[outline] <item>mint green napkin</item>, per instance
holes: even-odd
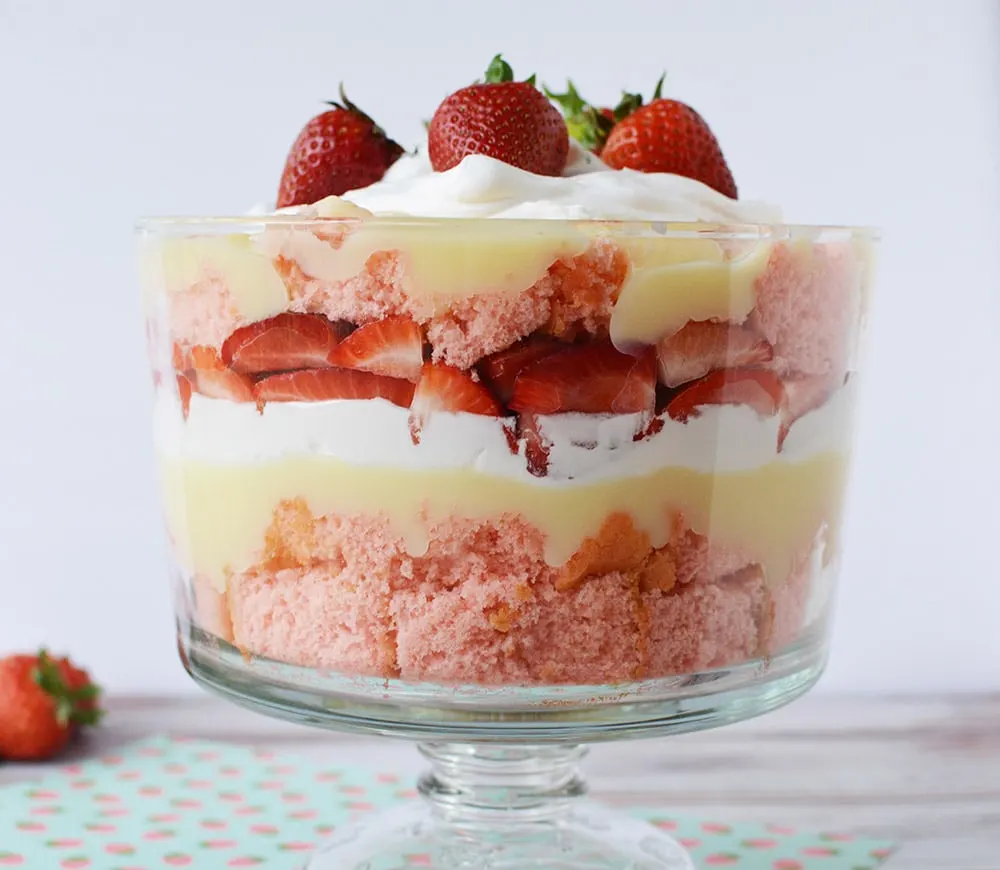
[[[304,855],[336,827],[353,822],[371,812],[414,797],[410,782],[401,782],[394,773],[346,767],[317,770],[314,763],[237,746],[158,737],[128,746],[122,753],[67,768],[36,783],[0,788],[0,868],[19,867],[29,870],[159,870],[170,867],[192,867],[202,870],[247,867],[290,870],[300,864]],[[634,808],[631,813],[671,833],[691,851],[699,868],[727,867],[742,870],[875,870],[891,852],[891,844],[831,833],[809,834],[774,825],[728,824],[684,818],[653,808]],[[399,868],[426,866],[427,855],[400,855]]]

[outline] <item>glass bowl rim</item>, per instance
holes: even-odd
[[[241,228],[328,228],[338,225],[366,225],[404,230],[425,227],[440,227],[442,231],[471,226],[480,228],[501,224],[506,227],[521,227],[527,232],[542,230],[550,231],[555,227],[575,227],[594,230],[602,228],[613,235],[667,238],[764,239],[813,238],[827,234],[848,235],[853,238],[877,241],[881,238],[880,230],[873,226],[833,224],[742,223],[732,222],[583,219],[542,219],[466,217],[435,217],[392,215],[379,215],[371,217],[327,217],[269,213],[260,215],[186,216],[182,215],[142,216],[134,221],[134,230],[139,233],[169,233],[185,229],[219,231],[229,228],[236,232]]]

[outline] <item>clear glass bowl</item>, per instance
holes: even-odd
[[[242,705],[299,722],[415,739],[432,766],[419,785],[426,801],[337,837],[307,865],[312,868],[396,868],[408,853],[438,868],[687,868],[685,851],[662,833],[582,802],[581,743],[713,727],[768,711],[806,692],[823,669],[850,445],[874,234],[847,228],[548,221],[382,219],[361,217],[346,203],[330,199],[310,217],[146,220],[140,224],[140,256],[155,401],[155,436],[175,590],[179,647],[185,666],[197,682]]]

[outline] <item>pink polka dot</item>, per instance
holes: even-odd
[[[198,800],[190,798],[179,798],[171,801],[171,805],[183,809],[197,809],[202,807],[202,802]]]
[[[141,775],[138,771],[129,770],[120,772],[116,775],[116,779],[123,781],[133,781],[139,779]]]
[[[167,840],[173,838],[175,833],[173,830],[165,829],[148,831],[143,835],[143,839],[149,841],[158,841]]]
[[[315,833],[324,836],[328,835],[334,832],[336,828],[334,825],[328,824],[315,825],[314,829]]]
[[[238,844],[235,840],[227,839],[213,839],[200,842],[201,848],[215,850],[233,848]]]
[[[298,852],[302,852],[311,850],[315,848],[315,844],[309,842],[297,841],[279,843],[278,848],[283,851]]]
[[[146,757],[161,757],[163,754],[163,750],[155,747],[145,747],[138,750],[139,754]]]
[[[728,853],[717,853],[706,856],[703,861],[706,866],[732,866],[738,863],[739,859],[736,855]]]
[[[110,854],[117,855],[129,855],[134,854],[136,848],[131,845],[123,843],[110,843],[105,846],[105,851]]]
[[[232,766],[225,766],[218,769],[221,775],[230,777],[235,776],[240,776],[241,774],[240,769]]]
[[[186,773],[187,770],[186,766],[175,762],[171,762],[164,765],[163,767],[164,771],[171,773]]]
[[[204,751],[196,754],[196,758],[200,761],[213,761],[218,759],[219,755],[217,752],[211,751]]]
[[[117,803],[121,800],[119,796],[111,794],[96,794],[92,796],[94,801],[100,803]]]
[[[130,812],[127,808],[121,807],[114,808],[110,808],[102,810],[99,815],[103,817],[113,818],[118,817],[124,817],[128,816]]]
[[[243,800],[243,796],[241,794],[234,792],[220,792],[218,796],[222,800],[229,802],[239,802]]]
[[[778,840],[767,838],[752,838],[742,841],[741,845],[746,848],[760,850],[772,849],[778,846]]]
[[[162,788],[155,786],[143,786],[138,791],[139,794],[145,797],[152,797],[161,796],[163,792]]]
[[[167,855],[162,859],[164,864],[171,866],[189,866],[194,863],[192,856],[184,853],[172,853]]]
[[[365,794],[366,790],[363,786],[355,785],[347,785],[339,787],[339,791],[344,794],[353,795],[358,795]]]
[[[278,776],[291,774],[295,772],[294,766],[288,765],[273,765],[268,767],[268,772],[273,775],[278,775]]]
[[[766,826],[766,830],[772,833],[786,836],[796,834],[796,829],[791,827],[771,824]]]
[[[224,829],[228,826],[227,821],[215,819],[205,819],[200,822],[200,826],[208,830],[220,830]]]
[[[275,825],[260,823],[259,824],[255,824],[250,827],[250,831],[257,834],[270,835],[275,835],[278,833],[278,829]]]
[[[318,813],[317,809],[307,809],[305,810],[297,810],[289,813],[288,818],[296,820],[309,820],[317,817]]]
[[[21,855],[10,852],[0,852],[0,866],[19,866],[25,864],[25,858]]]
[[[283,781],[273,780],[267,780],[256,784],[258,789],[272,791],[280,791],[285,787],[285,783]]]
[[[213,785],[212,781],[203,779],[189,779],[184,781],[183,785],[188,788],[195,789],[205,789],[209,788]]]
[[[83,840],[76,838],[57,838],[46,841],[46,845],[50,848],[60,849],[69,848],[78,848],[83,845]]]
[[[241,856],[229,860],[226,866],[233,867],[246,867],[258,865],[263,863],[264,859],[259,857],[251,856]]]
[[[71,764],[62,767],[63,772],[69,775],[77,775],[83,771],[83,766],[80,764]]]
[[[123,757],[116,755],[108,755],[101,759],[102,763],[106,766],[115,766],[120,765],[123,761]]]
[[[381,773],[376,775],[376,780],[381,783],[388,784],[393,784],[398,782],[398,776],[390,773]]]
[[[27,792],[27,796],[32,799],[39,800],[53,800],[58,799],[59,795],[56,791],[46,790],[34,789]]]
[[[315,780],[321,782],[325,782],[338,780],[341,776],[340,772],[332,771],[320,771],[314,778]]]
[[[294,792],[287,792],[282,795],[282,800],[287,803],[295,803],[305,801],[305,795]]]
[[[780,859],[774,862],[773,866],[773,870],[804,870],[804,865],[799,861],[792,859]]]
[[[236,815],[241,816],[255,815],[260,813],[262,811],[262,807],[258,806],[244,806],[238,808],[234,811]]]
[[[44,823],[35,821],[23,821],[16,824],[17,829],[23,831],[33,833],[37,833],[46,831],[47,827]]]
[[[366,812],[374,810],[375,808],[374,804],[367,802],[350,802],[346,805],[349,809],[360,812]]]
[[[718,823],[710,822],[703,822],[701,826],[702,831],[709,833],[719,833],[723,834],[731,832],[730,826]]]
[[[406,799],[411,799],[417,797],[417,791],[414,789],[405,789],[403,790],[399,790],[395,792],[395,796]]]
[[[870,856],[875,858],[882,859],[889,857],[892,853],[893,850],[890,848],[877,848],[870,851]]]
[[[82,790],[90,788],[94,785],[93,780],[89,779],[80,779],[70,781],[70,787],[77,790]]]
[[[688,849],[696,848],[701,845],[701,841],[696,838],[684,837],[680,837],[676,839],[682,846]]]
[[[85,826],[88,831],[100,833],[113,833],[117,831],[117,826],[109,823],[90,823]]]
[[[829,847],[815,846],[813,847],[805,847],[801,849],[801,854],[812,857],[829,857],[838,855],[840,850]]]
[[[854,836],[848,834],[832,833],[825,833],[820,835],[821,839],[833,842],[853,842]]]
[[[417,854],[408,854],[404,856],[404,860],[411,866],[420,867],[431,866],[431,855],[424,853],[419,853]]]
[[[677,822],[671,819],[651,819],[651,824],[661,830],[669,831],[673,831],[677,829]]]
[[[175,823],[181,820],[181,815],[174,813],[161,813],[159,814],[154,814],[149,816],[149,821],[158,824]]]
[[[61,812],[61,808],[57,806],[38,806],[40,807],[35,807],[30,810],[30,814],[35,815],[54,815]]]
[[[79,870],[79,868],[87,868],[91,866],[90,860],[84,856],[74,856],[62,860],[60,863],[60,867],[66,870]]]
[[[275,757],[273,752],[268,750],[259,749],[255,749],[254,752],[257,758],[264,760],[271,760]]]

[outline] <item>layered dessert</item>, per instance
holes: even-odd
[[[311,121],[289,156],[275,213],[243,219],[152,223],[141,244],[147,323],[156,387],[155,429],[167,527],[183,594],[182,619],[247,656],[351,675],[479,685],[606,684],[709,671],[773,656],[799,642],[825,618],[850,442],[855,360],[869,258],[866,240],[849,231],[785,228],[772,207],[740,200],[720,149],[701,117],[674,100],[629,98],[616,111],[589,107],[569,88],[561,115],[543,91],[495,61],[485,82],[451,94],[433,115],[426,144],[407,155],[346,99],[332,110],[351,116],[346,144],[344,118]]]

